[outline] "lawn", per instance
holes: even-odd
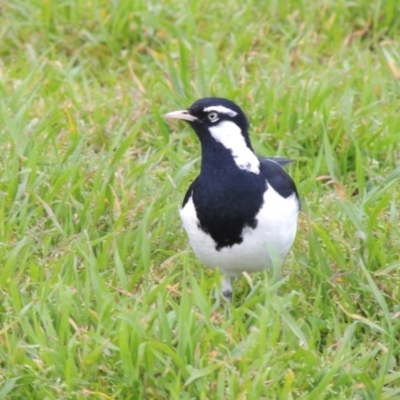
[[[181,1],[39,0],[4,0],[0,2],[0,174],[0,399],[400,399],[400,144],[400,3],[396,0]],[[186,107],[198,98],[212,95],[233,99],[244,109],[250,120],[253,146],[260,155],[278,155],[296,160],[287,168],[296,181],[303,203],[296,242],[284,265],[283,279],[277,283],[272,273],[261,273],[234,280],[234,304],[228,306],[222,297],[219,274],[203,268],[190,249],[177,213],[187,186],[199,171],[200,147],[193,132],[183,123],[166,123],[161,114]]]

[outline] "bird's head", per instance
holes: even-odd
[[[180,119],[188,122],[196,133],[202,143],[203,155],[203,162],[206,155],[211,156],[212,162],[209,156],[204,164],[205,166],[209,162],[213,165],[222,165],[213,149],[221,149],[221,144],[226,151],[239,169],[243,169],[256,174],[260,173],[260,163],[253,151],[250,141],[248,131],[249,125],[246,117],[242,110],[232,101],[222,98],[203,98],[192,104],[188,109],[171,112],[164,115],[165,118]]]
[[[212,137],[216,140],[223,143],[231,140],[236,141],[240,140],[244,142],[247,147],[251,149],[251,145],[248,133],[249,125],[246,117],[240,107],[230,100],[222,98],[211,97],[199,99],[188,108],[184,110],[175,111],[165,114],[164,117],[168,119],[180,119],[188,122],[199,137],[201,141],[208,136]]]

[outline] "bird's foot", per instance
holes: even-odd
[[[232,302],[232,299],[233,295],[232,290],[228,289],[224,290],[223,289],[223,294],[226,299],[230,302]]]
[[[230,302],[232,301],[233,293],[230,278],[225,276],[222,282],[222,289],[224,297]]]

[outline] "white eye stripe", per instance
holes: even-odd
[[[226,107],[222,106],[218,105],[220,106],[213,106],[207,107],[202,110],[205,112],[211,112],[213,111],[228,115],[228,116],[233,117],[235,117],[237,114],[238,113]]]

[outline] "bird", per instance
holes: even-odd
[[[183,226],[188,236],[191,247],[202,264],[211,269],[218,269],[223,276],[222,285],[223,296],[230,302],[233,297],[231,278],[240,277],[244,272],[249,273],[271,269],[274,258],[272,253],[277,254],[282,262],[292,246],[296,236],[298,215],[301,208],[301,201],[294,181],[283,168],[290,160],[280,157],[262,157],[255,154],[249,136],[249,123],[245,114],[237,104],[228,99],[216,97],[206,97],[196,101],[187,109],[166,113],[163,118],[183,120],[188,123],[198,137],[201,147],[201,160],[200,173],[190,185],[184,197],[180,213]]]

